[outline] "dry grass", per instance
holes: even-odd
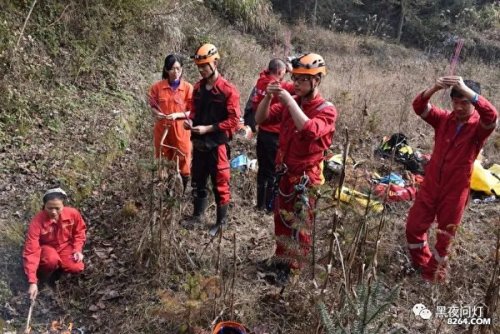
[[[375,39],[332,33],[319,29],[312,31],[306,27],[280,28],[269,45],[257,44],[254,37],[241,34],[199,7],[193,7],[198,14],[190,16],[151,15],[152,25],[158,29],[159,41],[144,34],[138,38],[151,38],[150,46],[119,66],[116,72],[116,82],[125,95],[102,102],[103,96],[98,94],[83,95],[86,102],[74,121],[62,118],[63,129],[75,129],[83,122],[96,128],[87,134],[75,131],[88,150],[105,150],[114,137],[107,138],[104,144],[94,146],[104,127],[120,125],[120,132],[130,134],[119,138],[130,140],[129,154],[116,154],[109,158],[81,153],[79,145],[62,135],[50,137],[55,146],[42,146],[62,161],[57,163],[81,193],[86,215],[90,218],[90,238],[86,250],[88,269],[75,290],[73,280],[61,283],[63,296],[73,302],[70,314],[92,332],[118,332],[122,333],[192,331],[207,328],[220,313],[227,320],[234,292],[234,318],[244,323],[258,333],[315,333],[321,322],[315,305],[319,292],[311,281],[311,267],[298,274],[284,291],[267,284],[257,276],[255,263],[273,254],[273,224],[271,216],[263,216],[253,210],[253,174],[233,174],[232,184],[233,196],[229,225],[222,239],[210,239],[204,226],[194,231],[185,231],[177,224],[182,213],[189,212],[188,198],[182,198],[180,210],[174,212],[158,208],[159,191],[151,192],[150,160],[152,155],[149,118],[143,117],[147,112],[140,103],[148,86],[159,77],[148,74],[159,71],[165,54],[176,51],[188,56],[201,41],[211,41],[219,47],[222,57],[221,70],[240,90],[243,105],[257,76],[272,56],[283,56],[282,51],[287,44],[288,28],[294,50],[315,51],[325,56],[329,73],[321,84],[322,95],[336,104],[340,114],[333,148],[339,153],[344,139],[344,127],[350,131],[352,157],[370,171],[389,166],[373,159],[372,151],[382,137],[398,131],[409,135],[412,146],[428,151],[432,148],[432,131],[412,113],[411,98],[447,71],[447,61],[430,59],[419,52],[385,44]],[[494,257],[494,227],[498,225],[498,207],[472,207],[467,211],[451,257],[451,283],[428,288],[416,277],[403,275],[403,267],[408,262],[403,228],[409,204],[401,204],[386,213],[381,235],[377,236],[380,216],[365,217],[347,206],[336,208],[342,215],[342,224],[338,227],[339,246],[344,258],[352,260],[351,286],[364,285],[376,275],[386,291],[397,284],[401,285],[400,295],[385,314],[383,331],[388,333],[399,328],[404,333],[464,333],[466,328],[441,325],[437,319],[427,322],[413,318],[411,307],[421,301],[429,308],[453,304],[476,305],[484,299]],[[494,104],[500,105],[497,67],[472,62],[459,65],[458,73],[482,82],[485,94]],[[323,301],[336,314],[340,314],[348,299],[355,300],[351,291],[345,292],[339,253],[336,248],[334,265]],[[317,259],[325,258],[329,249],[333,209],[324,209],[318,215]],[[101,111],[91,109],[92,99],[97,100],[105,112],[116,109],[130,116],[131,124],[108,117],[104,123],[98,116]],[[491,161],[498,157],[498,133],[484,150]],[[254,152],[254,143],[233,142],[233,152]],[[192,83],[199,79],[195,67],[188,61],[186,65],[186,79]],[[147,234],[152,214],[161,212],[166,216]],[[97,165],[101,167],[98,183],[85,188]],[[25,184],[37,178],[32,173],[20,180],[12,179],[12,184]],[[25,161],[35,153],[33,149],[25,149],[18,159]],[[214,206],[208,208],[207,224],[215,219]],[[47,183],[42,179],[26,190],[34,191]],[[31,146],[46,144],[43,138],[34,137]],[[377,237],[380,242],[377,252],[377,264],[372,263]],[[77,152],[70,156],[58,152],[62,147]],[[326,277],[325,270],[317,267],[319,282]],[[233,256],[232,233],[236,234],[236,257]],[[351,323],[355,316],[349,313],[344,319],[344,325]],[[362,242],[352,243],[359,227]],[[137,63],[141,64],[144,75],[133,70]],[[333,204],[325,198],[319,207],[324,208]],[[24,192],[18,189],[8,194],[18,196]],[[139,255],[137,249],[144,235],[143,246]],[[232,283],[234,264],[236,268],[234,289]],[[160,249],[164,252],[162,258],[154,252]],[[30,203],[23,203],[22,208],[27,210]],[[10,213],[19,209],[9,206]],[[366,104],[368,115],[362,115]],[[169,29],[173,21],[177,29]],[[350,181],[355,179],[349,170]]]

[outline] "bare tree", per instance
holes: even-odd
[[[400,15],[397,30],[396,42],[399,44],[400,43],[403,30],[404,23],[407,9],[407,0],[401,0],[399,1],[400,11]]]

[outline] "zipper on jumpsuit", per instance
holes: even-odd
[[[455,135],[453,137],[450,141],[449,145],[447,145],[446,151],[441,160],[439,166],[439,170],[437,184],[439,185],[441,182],[443,170],[443,166],[447,156],[448,156],[449,152],[451,148],[457,147],[455,141],[461,132],[463,128],[463,127],[467,125],[465,123],[461,125],[459,129],[455,131]]]

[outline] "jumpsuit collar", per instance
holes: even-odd
[[[319,103],[323,103],[323,99],[320,94],[319,92],[318,92],[315,97],[309,100],[304,101],[303,99],[299,97],[298,99],[299,105],[303,111],[307,110],[312,107]]]
[[[49,227],[52,224],[57,224],[64,221],[70,220],[71,217],[69,215],[67,209],[66,211],[66,207],[63,207],[59,216],[59,217],[58,221],[54,221],[49,217],[48,213],[44,211],[44,218],[42,224],[45,229]]]
[[[184,85],[182,84],[184,80],[181,78],[179,82],[179,84],[177,88],[173,88],[169,83],[168,80],[165,79],[161,81],[161,86],[160,88],[165,90],[180,91],[184,91]]]
[[[179,80],[176,80],[172,82],[168,82],[170,87],[174,90],[178,89],[180,87],[181,79],[177,79]]]
[[[216,89],[220,83],[222,79],[222,76],[220,72],[218,76],[217,77],[217,78],[212,85],[212,87],[210,91]],[[207,79],[202,79],[200,83],[200,87],[203,87],[205,90],[205,88],[207,84]]]
[[[476,109],[474,109],[472,113],[468,119],[464,122],[460,122],[457,117],[455,113],[456,112],[452,112],[452,120],[456,122],[457,124],[461,123],[462,125],[463,126],[467,124],[471,124],[477,122],[478,118],[479,120],[479,115]]]

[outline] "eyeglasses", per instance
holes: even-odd
[[[292,75],[291,78],[292,81],[301,83],[309,81],[311,81],[313,77],[311,76],[300,76]]]

